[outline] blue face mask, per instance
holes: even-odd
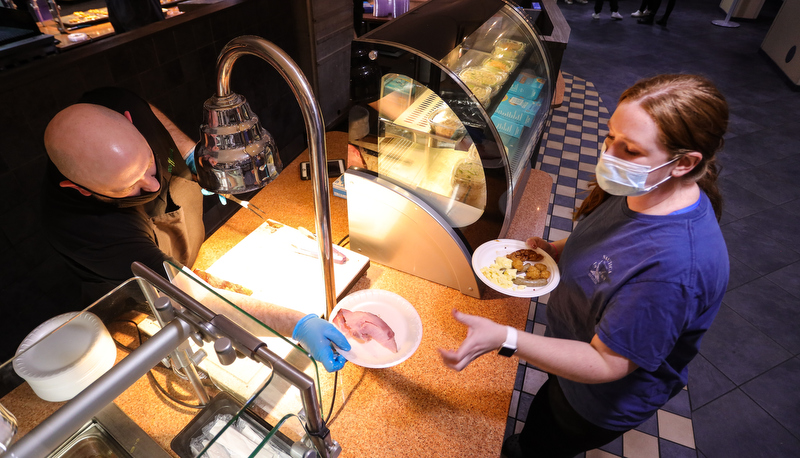
[[[678,156],[659,166],[653,168],[623,160],[607,154],[604,146],[596,166],[596,176],[598,184],[602,189],[610,194],[618,196],[629,196],[633,197],[642,195],[651,191],[661,184],[670,179],[672,175],[669,175],[659,182],[650,186],[646,186],[646,181],[650,173],[676,161]]]

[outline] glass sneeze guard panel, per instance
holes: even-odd
[[[52,343],[59,339],[78,341],[80,348],[92,347],[91,342],[82,335],[87,328],[85,320],[102,321],[100,327],[110,333],[113,364],[119,364],[159,330],[142,285],[147,280],[135,277],[125,282],[83,311],[75,313],[71,319],[42,332],[44,338],[0,366],[0,402],[19,418],[19,431],[16,440],[27,434],[46,418],[57,412],[74,393],[67,393],[61,398],[42,399],[15,371],[14,361],[38,353],[36,370],[44,371],[50,365],[58,363],[69,368],[84,364],[78,354],[69,354],[66,347],[52,351]],[[146,375],[126,385],[110,406],[117,407],[127,422],[122,429],[138,435],[126,444],[117,434],[92,436],[92,441],[104,440],[117,441],[116,445],[110,443],[108,449],[139,450],[131,456],[167,456],[165,450],[170,450],[170,444],[180,431],[197,419],[204,406],[199,405],[195,392],[172,359],[150,368]],[[261,423],[274,426],[260,429],[253,451],[243,456],[291,456],[274,451],[314,449],[313,443],[308,440],[303,422],[305,415],[297,388],[268,367],[266,375],[255,370],[253,378],[260,380],[235,396],[224,383],[233,384],[218,374],[216,379],[206,372],[200,362],[202,385],[211,397],[226,395],[236,400],[235,417],[259,418]],[[302,350],[219,297],[217,313],[223,312],[241,326],[258,336],[282,342],[286,351],[284,359],[293,365],[301,367],[318,382],[315,362]],[[90,422],[76,427],[74,433],[79,434],[89,426],[107,427],[99,415]],[[62,456],[69,456],[69,447],[52,447]],[[176,276],[184,281],[198,282],[179,271]],[[40,356],[44,348],[53,356],[47,362]],[[86,441],[74,442],[74,436],[62,444],[79,443],[86,445]],[[216,358],[213,349],[204,360],[209,361]],[[255,453],[259,450],[273,450],[273,455]],[[80,377],[72,377],[67,380],[72,383]],[[106,368],[102,368],[97,370],[100,377]],[[191,288],[205,288],[199,283]],[[239,357],[236,362],[247,360]]]
[[[287,417],[304,419],[303,406],[300,390],[279,373],[264,365],[248,358],[238,358],[229,366],[221,364],[214,353],[213,344],[206,343],[203,348],[208,356],[199,365],[208,375],[218,388],[231,396],[242,405],[242,409],[218,426],[219,433],[214,434],[202,450],[201,456],[212,456],[208,451],[222,437],[235,437],[239,431],[240,417],[260,420],[263,425],[280,425],[280,434],[275,435],[273,430],[262,428],[260,434],[265,435],[264,442],[278,441],[268,447],[274,451],[286,449],[283,444],[288,438],[295,447],[314,448],[311,442],[304,443],[306,431],[302,420],[286,421]],[[224,315],[264,342],[271,351],[305,373],[315,381],[318,397],[322,399],[317,362],[307,352],[276,332],[267,325],[232,303],[194,275],[189,269],[166,262],[165,266],[173,284],[196,299],[216,313]]]

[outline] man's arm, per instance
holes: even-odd
[[[291,337],[294,329],[298,321],[303,318],[306,314],[296,310],[283,307],[260,300],[247,295],[231,291],[214,288],[216,292],[235,305],[283,336]]]
[[[181,153],[182,157],[185,159],[196,143],[184,133],[164,114],[150,103],[150,108],[158,119],[167,130]]]

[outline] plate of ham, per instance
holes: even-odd
[[[336,348],[347,360],[359,366],[371,368],[383,368],[395,366],[406,360],[417,350],[422,338],[422,323],[419,315],[411,303],[399,295],[388,291],[376,289],[369,289],[356,292],[345,297],[332,311],[330,321],[346,336],[352,347],[349,352]]]

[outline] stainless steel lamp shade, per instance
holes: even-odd
[[[195,163],[199,184],[207,190],[223,194],[237,194],[259,189],[273,180],[283,168],[274,140],[267,130],[262,127],[257,116],[253,113],[244,97],[234,93],[223,96],[214,95],[204,103],[204,122],[201,126],[201,141],[195,151]]]

